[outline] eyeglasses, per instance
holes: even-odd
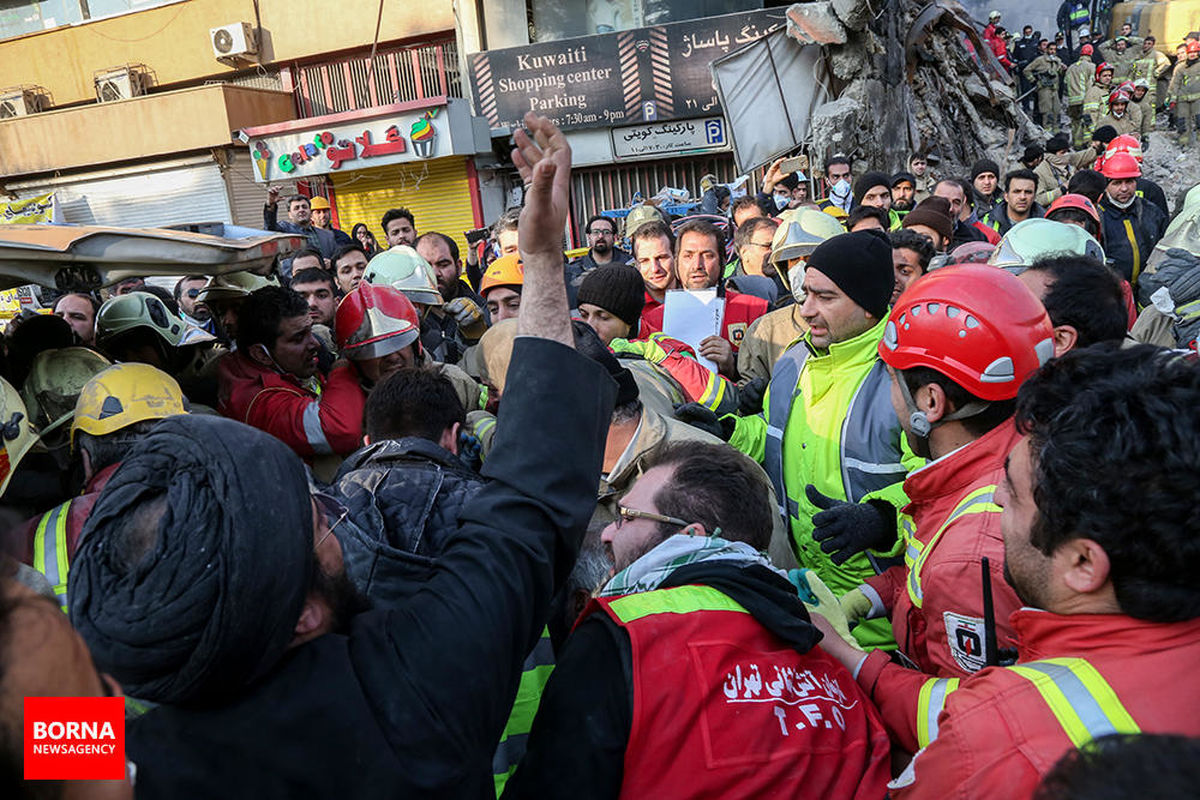
[[[202,289],[190,289],[186,291],[186,295],[191,299],[196,299],[200,293]]]
[[[313,496],[326,519],[329,524],[329,528],[318,540],[314,546],[314,551],[318,550],[339,525],[348,517],[349,510],[332,498],[326,495],[313,493]]]
[[[766,249],[771,249],[771,243],[767,243],[753,242],[753,241],[748,244],[760,247]]]
[[[644,519],[667,524],[676,525],[682,528],[692,524],[676,517],[669,516],[647,511],[638,510],[619,505],[618,508],[618,518],[617,523],[619,528],[622,521],[632,521],[638,519]]]
[[[588,235],[603,235],[612,236],[616,234],[612,231],[607,229],[594,229],[586,231]]]

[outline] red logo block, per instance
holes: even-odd
[[[116,780],[126,778],[124,710],[124,700],[119,697],[25,697],[24,702],[24,778],[28,780],[53,779]]]

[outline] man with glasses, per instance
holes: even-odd
[[[689,442],[665,446],[620,502],[617,517],[599,536],[616,570],[589,606],[560,654],[533,725],[524,759],[506,788],[504,798],[655,796],[806,796],[836,798],[883,795],[888,778],[889,744],[880,718],[848,672],[822,651],[793,584],[765,558],[773,509],[761,472],[749,459],[722,445]]]
[[[244,796],[358,797],[393,796],[480,797],[494,792],[491,761],[517,693],[522,664],[549,616],[550,603],[572,563],[593,508],[602,446],[616,391],[605,370],[576,352],[561,270],[561,238],[570,196],[570,147],[551,121],[528,114],[529,134],[518,130],[514,158],[528,186],[520,236],[526,283],[497,443],[483,470],[490,481],[464,506],[430,579],[398,608],[359,611],[349,591],[341,540],[351,532],[315,504],[302,462],[280,440],[228,419],[179,416],[162,422],[116,473],[95,505],[71,580],[72,621],[87,642],[99,668],[112,673],[132,695],[159,704],[126,727],[127,753],[138,766],[139,792],[164,797],[215,795],[233,785]]]
[[[602,215],[594,215],[589,219],[585,228],[589,249],[586,254],[570,262],[566,268],[567,280],[570,285],[577,287],[586,273],[598,266],[611,263],[626,264],[632,259],[632,255],[615,246],[617,231],[617,221]]]

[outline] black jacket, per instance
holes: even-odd
[[[591,613],[570,636],[546,687],[522,762],[506,785],[502,798],[569,798],[573,800],[598,800],[618,797],[622,783],[625,750],[632,727],[633,705],[632,654],[629,636],[604,613]],[[709,585],[740,603],[761,624],[801,653],[808,653],[821,639],[790,581],[761,566],[738,568],[727,564],[699,562],[676,569],[660,588],[693,584]]]
[[[570,349],[549,341],[522,337],[516,341],[495,449],[482,470],[489,481],[464,507],[428,582],[400,608],[367,612],[354,618],[346,635],[330,634],[294,648],[262,679],[243,693],[214,707],[159,707],[128,725],[127,757],[138,765],[138,797],[325,798],[495,797],[490,763],[516,694],[522,663],[544,627],[553,593],[569,573],[594,505],[603,447],[616,387],[601,366]]]
[[[359,588],[381,607],[392,607],[403,598],[415,593],[435,572],[436,561],[458,529],[459,514],[468,501],[478,494],[485,481],[461,463],[457,457],[433,442],[415,436],[377,442],[354,453],[342,466],[330,489],[349,512],[343,527],[337,529],[347,573]]]

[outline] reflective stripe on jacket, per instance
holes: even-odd
[[[516,698],[507,723],[493,758],[493,773],[497,798],[501,794],[506,783],[516,769],[525,752],[529,735],[546,684],[554,668],[555,660],[548,629],[544,628],[541,636],[524,663]]]
[[[1171,733],[1200,736],[1200,681],[1194,680],[1194,664],[1200,657],[1200,618],[1174,623],[1153,623],[1119,614],[1060,614],[1024,608],[1010,616],[1018,637],[1020,656],[1015,667],[985,669],[960,681],[956,689],[950,681],[929,684],[930,677],[894,664],[882,653],[870,654],[859,668],[858,679],[879,706],[895,743],[910,751],[927,744],[892,787],[893,798],[956,798],[1030,797],[1041,778],[1067,751],[1098,736],[1118,732]],[[917,741],[925,724],[927,741]]]
[[[630,637],[631,655],[632,724],[625,751],[620,798],[685,797],[818,797],[833,800],[864,800],[882,797],[889,762],[887,741],[880,718],[847,671],[817,646],[802,654],[773,634],[738,602],[709,586],[687,585],[595,601],[587,613],[605,613]]]
[[[69,607],[67,594],[69,566],[67,540],[67,525],[71,501],[67,501],[43,515],[37,526],[34,540],[33,559],[33,568],[47,577],[53,588],[63,612],[67,612]]]
[[[854,502],[880,498],[899,508],[907,502],[901,483],[907,473],[924,463],[910,451],[890,400],[890,378],[876,351],[886,323],[882,320],[875,327],[847,341],[833,344],[825,354],[813,351],[809,333],[795,343],[776,364],[764,400],[764,413],[739,419],[730,443],[763,464],[779,497],[781,514],[788,520],[800,564],[815,570],[837,596],[846,593],[877,572],[869,554],[861,553],[837,566],[812,537],[812,515],[819,511],[805,496],[805,486],[811,483],[826,496]],[[866,646],[892,646],[892,636],[886,621],[879,620],[860,624],[854,634]],[[899,555],[899,540],[891,552]]]

